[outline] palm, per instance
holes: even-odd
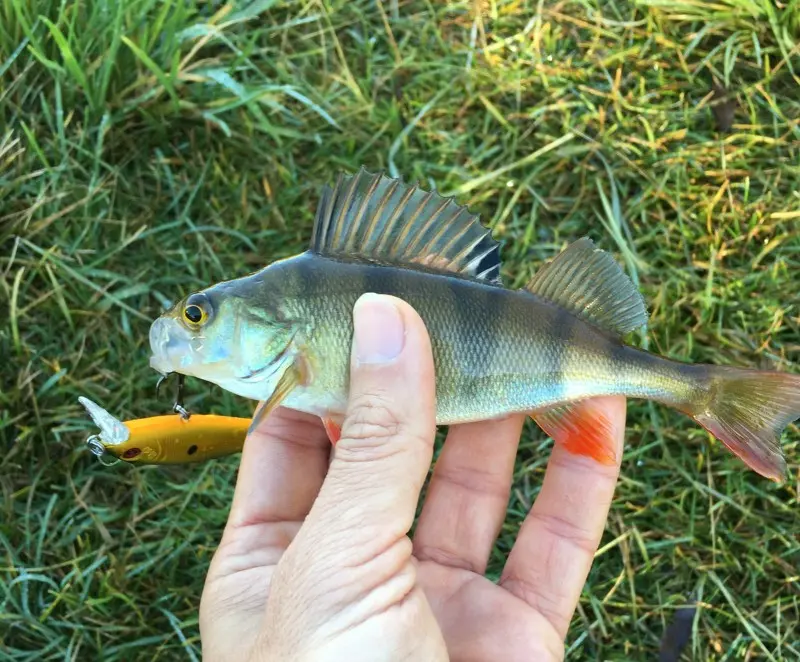
[[[482,662],[486,660],[502,659],[511,662],[536,659],[545,662],[563,659],[562,638],[547,619],[524,601],[506,589],[471,571],[450,567],[433,562],[422,562],[420,566],[420,581],[443,630],[451,659],[455,662]]]
[[[452,661],[459,662],[491,660],[502,652],[503,658],[510,661],[535,659],[544,661],[561,659],[563,649],[560,636],[548,620],[524,601],[502,587],[471,571],[423,560],[419,566],[420,582],[442,628]],[[276,565],[286,548],[282,544],[274,545],[275,540],[300,528],[300,522],[252,524],[235,530],[222,547],[209,576],[206,591],[215,603],[228,604],[234,599],[250,594],[249,609],[244,613],[230,614],[232,622],[227,624],[225,613],[215,613],[212,617],[216,627],[229,632],[233,626],[241,633],[234,639],[226,638],[228,645],[224,655],[230,659],[244,659],[257,638],[269,594],[269,587]],[[508,648],[512,642],[517,642],[513,649]]]
[[[603,467],[555,447],[539,498],[522,527],[498,585],[485,578],[486,563],[505,516],[522,417],[453,427],[438,461],[413,541],[420,585],[442,631],[452,661],[510,660],[562,660],[563,640],[601,535],[619,467]],[[219,650],[209,647],[209,659],[246,659],[261,629],[273,574],[312,506],[328,468],[330,445],[318,419],[287,410],[278,410],[246,444],[229,522],[209,573],[201,607],[204,641],[225,642]],[[624,423],[624,399],[606,400],[619,447]]]
[[[299,528],[299,523],[277,522],[253,522],[227,529],[209,570],[201,603],[200,615],[201,621],[207,624],[204,630],[204,657],[217,660],[246,660],[257,639],[262,623],[274,572],[288,542]],[[246,604],[246,609],[229,610],[230,604]],[[220,644],[210,646],[209,641]]]

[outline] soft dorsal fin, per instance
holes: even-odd
[[[344,258],[359,258],[386,264],[417,266],[460,275],[500,285],[499,243],[492,239],[490,230],[482,225],[478,217],[450,198],[445,198],[434,191],[426,192],[380,173],[372,174],[361,168],[355,176],[339,176],[334,189],[325,186],[317,212],[310,248],[316,253]]]
[[[621,336],[647,323],[647,312],[643,298],[630,279],[608,253],[595,247],[591,239],[583,238],[574,242],[536,273],[525,288],[532,293],[567,309],[574,314],[599,327]]]

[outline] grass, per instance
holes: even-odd
[[[381,168],[455,194],[479,211],[503,241],[504,277],[509,286],[521,286],[540,262],[583,234],[615,253],[641,288],[651,308],[648,348],[680,359],[800,370],[800,4],[795,0],[602,0],[445,2],[392,0],[216,3],[191,0],[66,2],[6,0],[0,6],[0,344],[0,660],[199,660],[197,610],[203,579],[226,517],[238,458],[176,468],[101,467],[82,445],[92,426],[76,401],[82,393],[124,418],[162,413],[169,403],[154,396],[155,374],[148,368],[147,326],[165,304],[198,287],[251,270],[305,248],[320,186],[343,169]],[[784,439],[791,475],[782,487],[761,479],[680,414],[647,403],[631,402],[622,477],[604,538],[567,641],[570,660],[653,660],[663,631],[678,609],[694,598],[700,605],[685,658],[701,660],[800,660],[800,431],[792,425]],[[507,518],[490,565],[495,577],[540,486],[550,442],[530,424],[521,445]],[[248,414],[250,403],[193,380],[187,404],[195,411]],[[718,131],[714,80],[727,89],[735,110],[729,131]]]

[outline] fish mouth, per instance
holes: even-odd
[[[149,331],[149,341],[151,350],[150,367],[165,376],[187,365],[188,351],[191,347],[189,334],[172,320],[161,317],[154,320]]]

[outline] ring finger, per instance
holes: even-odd
[[[626,401],[623,396],[588,399],[578,405],[584,415],[604,419],[602,427],[610,437],[606,441],[614,451],[616,463],[612,465],[601,464],[589,458],[570,453],[563,445],[556,443],[549,461],[541,491],[521,528],[516,542],[506,563],[500,584],[543,614],[561,637],[565,636],[602,535],[620,470],[626,415]]]

